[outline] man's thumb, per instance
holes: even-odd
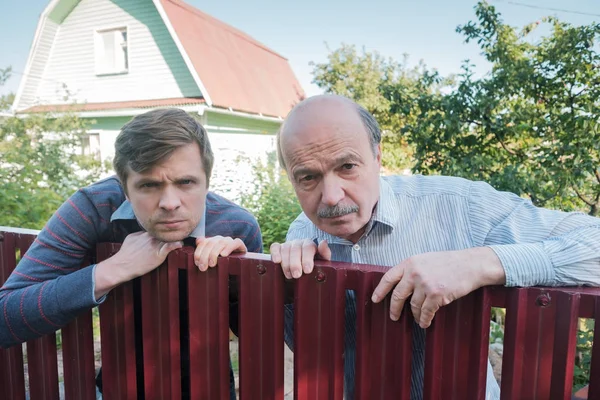
[[[171,251],[182,248],[183,246],[183,242],[181,241],[178,241],[174,242],[168,242],[163,245],[159,252],[160,256],[164,258],[166,258]]]
[[[319,243],[318,248],[318,253],[320,257],[321,258],[325,260],[330,261],[332,256],[331,251],[328,245],[327,240],[323,240]]]

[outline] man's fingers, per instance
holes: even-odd
[[[223,248],[219,254],[221,256],[225,257],[230,255],[231,253],[236,252],[244,253],[248,251],[244,243],[241,239],[237,238],[227,242],[225,247]]]
[[[208,268],[209,259],[211,252],[213,248],[217,242],[208,240],[206,240],[196,247],[194,254],[194,259],[196,264],[201,271],[206,271]]]
[[[292,275],[290,269],[290,253],[291,245],[288,243],[284,243],[281,247],[280,249],[281,263],[282,270],[284,274],[287,279],[292,279]]]
[[[281,250],[282,245],[279,243],[275,243],[271,244],[270,249],[271,258],[274,263],[282,263]]]
[[[410,304],[411,310],[415,321],[419,322],[421,315],[422,307],[426,297],[424,291],[416,289],[413,293],[411,297]]]
[[[218,258],[221,253],[225,248],[227,245],[227,240],[220,240],[215,242],[208,256],[207,263],[208,267],[215,267],[217,264]]]
[[[424,329],[429,327],[436,313],[439,309],[440,305],[437,298],[432,296],[428,296],[423,303],[419,320],[415,316],[415,320],[419,323],[420,327]]]
[[[302,274],[302,241],[293,241],[291,245],[289,256],[289,267],[291,274],[294,278],[300,278]]]
[[[332,256],[331,249],[329,248],[327,240],[323,240],[319,243],[318,248],[318,254],[321,258],[325,260],[330,261]]]
[[[302,250],[301,257],[302,269],[305,274],[308,274],[312,272],[314,265],[314,259],[316,251],[316,248],[314,244],[311,240],[307,239],[302,242]]]
[[[158,251],[158,255],[162,260],[166,259],[166,258],[171,251],[182,248],[183,246],[183,242],[179,241],[175,242],[161,242],[160,247]]]
[[[392,293],[390,304],[390,318],[396,322],[400,317],[406,300],[412,294],[414,287],[412,284],[405,280],[402,280],[396,287]]]
[[[314,259],[317,249],[314,243],[308,238],[303,240],[294,240],[281,244],[273,243],[270,248],[272,262],[281,264],[282,271],[287,279],[300,278],[303,272],[308,273],[312,272],[314,265]]]
[[[404,273],[404,267],[400,264],[390,269],[390,270],[385,273],[381,280],[375,289],[372,297],[372,301],[376,303],[380,302],[392,289],[402,278]]]

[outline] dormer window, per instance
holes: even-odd
[[[115,74],[128,73],[128,43],[127,28],[123,27],[121,28],[109,29],[96,31],[96,41],[95,45],[96,59],[96,75]]]

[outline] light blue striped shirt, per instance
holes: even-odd
[[[411,256],[427,252],[456,250],[485,246],[492,248],[498,256],[505,270],[507,286],[528,286],[589,285],[600,286],[600,219],[580,213],[567,213],[535,207],[530,201],[511,193],[497,191],[487,184],[453,177],[431,176],[394,176],[380,178],[380,197],[374,213],[362,237],[356,244],[321,231],[302,213],[289,227],[287,241],[299,239],[327,240],[332,251],[332,260],[337,261],[372,264],[392,267]],[[348,290],[346,317],[345,384],[346,399],[353,399],[354,375],[356,309],[353,293]],[[425,331],[415,324],[413,344],[413,372],[411,396],[414,400],[422,398]],[[488,366],[486,399],[500,399],[500,390]],[[286,342],[292,347],[293,310],[290,305],[286,310]]]

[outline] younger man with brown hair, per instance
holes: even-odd
[[[117,176],[102,180],[76,192],[56,211],[0,290],[0,347],[8,347],[50,333],[65,325],[82,312],[97,306],[114,287],[152,271],[162,263],[170,252],[183,246],[184,239],[196,238],[195,262],[202,271],[215,266],[219,255],[226,256],[235,251],[262,252],[262,238],[256,219],[245,210],[208,190],[213,163],[213,155],[206,131],[194,118],[179,109],[159,109],[137,116],[122,128],[115,145],[114,166]],[[115,255],[97,264],[81,268],[82,260],[101,242],[123,242],[122,247]]]

